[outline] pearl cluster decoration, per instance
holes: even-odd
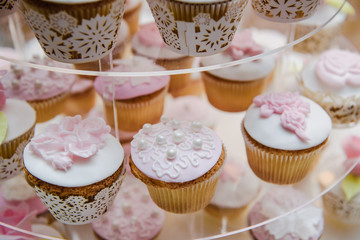
[[[213,131],[196,121],[192,122],[179,121],[175,119],[171,119],[162,115],[160,123],[152,125],[150,124],[144,124],[142,129],[134,136],[134,140],[131,142],[132,150],[132,159],[136,158],[140,159],[141,164],[149,165],[153,174],[160,178],[163,177],[172,179],[176,179],[180,177],[182,171],[186,171],[187,169],[198,168],[201,163],[217,160],[212,153],[216,150],[220,155],[222,147],[222,144]]]

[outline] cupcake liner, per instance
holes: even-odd
[[[139,27],[139,18],[142,7],[142,2],[140,1],[138,5],[133,9],[124,12],[124,16],[123,17],[124,19],[127,23],[129,27],[130,33],[131,37],[132,36],[138,31]]]
[[[168,87],[166,87],[161,90],[143,101],[130,102],[130,100],[124,102],[120,101],[115,101],[115,105],[117,113],[118,128],[125,131],[137,131],[142,128],[145,123],[149,123],[153,124],[159,122],[160,118],[163,113],[165,99]],[[115,128],[114,120],[113,101],[104,100],[105,116],[106,121],[111,127]]]
[[[241,128],[245,143],[248,162],[255,175],[267,182],[278,184],[293,184],[302,180],[308,173],[318,159],[322,150],[325,146],[326,141],[319,145],[305,150],[292,151],[273,149],[269,148],[258,143],[251,139],[244,127],[244,123],[243,122]]]
[[[230,81],[223,79],[217,78],[217,77],[205,72],[201,72],[206,94],[209,101],[211,105],[220,110],[230,112],[238,112],[246,110],[251,105],[253,98],[262,93],[266,85],[266,78],[262,78],[250,81]]]
[[[123,166],[120,175],[109,187],[105,187],[94,196],[88,197],[87,198],[80,195],[70,195],[66,197],[61,197],[54,193],[51,193],[40,187],[42,186],[34,186],[34,189],[38,197],[41,199],[55,219],[63,223],[73,225],[77,225],[86,224],[91,222],[97,218],[103,215],[110,207],[116,195],[119,190],[124,178],[125,170],[125,166]]]
[[[21,136],[14,140],[7,143],[1,145],[1,149],[0,166],[0,181],[2,181],[13,177],[17,175],[23,171],[23,151],[25,147],[29,141],[32,137],[34,133],[35,125],[31,129]],[[7,155],[9,157],[3,157]]]
[[[63,112],[64,108],[65,108],[66,102],[69,96],[68,92],[56,96],[49,99],[42,100],[26,101],[35,109],[36,113],[36,122],[39,123],[47,121],[53,118],[59,114]]]
[[[305,53],[318,54],[324,52],[325,50],[330,49],[341,32],[341,26],[335,27],[328,27],[325,29],[321,30],[312,36],[295,45],[294,46],[294,51]],[[296,24],[294,39],[298,39],[309,33],[317,28],[317,26],[304,26],[300,24]]]
[[[360,96],[356,96],[346,97],[339,96],[329,91],[323,92],[319,92],[313,91],[306,87],[303,80],[298,76],[298,82],[303,95],[313,100],[319,104],[329,115],[331,117],[332,121],[334,127],[348,127],[356,125],[360,119]]]
[[[78,114],[84,116],[95,106],[96,100],[96,92],[95,90],[92,86],[91,88],[83,92],[74,94],[71,94],[67,100],[66,104],[65,111],[64,111],[66,115],[74,116]]]
[[[10,14],[14,13],[15,11],[14,5],[16,0],[5,0],[7,1],[2,1],[0,4],[0,17],[2,18],[8,16]]]
[[[165,43],[170,49],[183,55],[198,56],[204,56],[211,55],[226,49],[230,44],[236,31],[246,5],[248,0],[243,0],[221,1],[209,3],[189,3],[173,0],[147,0],[156,23]]]
[[[254,11],[258,16],[266,20],[277,22],[294,22],[298,21],[303,20],[310,17],[315,13],[317,8],[320,4],[320,0],[266,0],[268,1],[260,0],[252,0],[251,4]]]
[[[65,4],[34,0],[23,0],[19,2],[19,6],[39,42],[47,56],[58,61],[70,63],[83,63],[97,60],[106,55],[114,48],[118,30],[124,11],[124,0],[106,0],[80,4]]]
[[[324,207],[329,214],[335,219],[343,223],[356,225],[360,224],[360,202],[355,202],[347,201],[345,198],[338,195],[330,191],[322,196]]]
[[[159,187],[152,185],[147,185],[149,193],[153,201],[161,208],[167,211],[175,213],[189,213],[193,212],[198,211],[206,207],[210,202],[214,194],[219,177],[222,169],[220,169],[209,178],[201,182],[196,183],[188,186],[172,189],[164,187]]]

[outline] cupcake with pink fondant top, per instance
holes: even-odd
[[[292,213],[265,225],[252,229],[251,232],[256,240],[283,240],[287,239],[296,240],[314,240],[319,239],[323,232],[324,224],[323,211],[311,203]],[[306,203],[309,199],[304,193],[289,187],[283,188],[273,188],[268,190],[255,204],[251,209],[249,213],[248,220],[250,225],[258,224],[264,221],[272,219],[288,212]]]
[[[157,64],[163,67],[168,70],[184,69],[192,67],[193,57],[181,55],[181,54],[174,52],[167,48],[160,34],[155,22],[151,22],[141,26],[138,32],[134,36],[132,40],[132,50],[134,54],[146,57],[152,59]],[[178,75],[171,75],[170,85],[169,88],[169,92],[173,92],[181,89],[185,87],[191,80],[191,74],[182,74]]]
[[[37,118],[37,122],[43,122],[51,119],[63,111],[71,87],[75,81],[76,77],[75,75],[55,72],[27,67],[23,67],[12,65],[10,70],[1,80],[4,87],[6,96],[10,98],[14,98],[27,101],[36,111]],[[36,63],[43,65],[66,68],[69,66],[47,59],[40,59],[36,58]]]
[[[164,102],[168,87],[169,82],[169,78],[168,74],[163,76],[126,77],[105,77],[101,76],[96,78],[94,85],[95,89],[100,95],[102,97],[105,109],[105,118],[107,122],[111,127],[115,128],[114,116],[117,118],[118,125],[119,129],[126,131],[138,131],[146,123],[156,123],[160,121],[160,118],[163,112]],[[135,57],[131,59],[123,59],[115,62],[116,66],[112,71],[125,72],[160,71],[164,71],[164,68],[155,64],[150,60],[142,57]],[[114,115],[113,106],[113,98],[114,96],[117,113]]]
[[[349,169],[353,167],[350,173],[338,184],[323,196],[323,200],[325,209],[328,214],[333,218],[342,223],[353,225],[359,225],[360,223],[360,164],[355,164],[360,161],[360,136],[350,135],[344,139],[343,144],[343,149],[345,153],[346,158],[343,164],[344,168],[344,171],[348,171]]]
[[[356,124],[360,119],[360,54],[358,53],[337,49],[332,49],[323,53],[315,60],[306,65],[302,71],[299,79],[299,83],[304,95],[312,99],[322,106],[330,115],[335,126],[346,126]]]
[[[267,79],[271,74],[275,66],[275,59],[271,56],[267,56],[260,59],[230,67],[207,71],[202,72],[202,77],[204,84],[206,94],[209,101],[213,106],[221,110],[231,112],[237,112],[246,110],[250,105],[254,97],[262,93],[266,85]],[[256,43],[252,36],[252,31],[248,29],[236,34],[230,46],[224,51],[218,54],[201,58],[200,63],[201,66],[210,66],[243,59],[250,57],[255,56],[264,52],[264,48],[260,45]]]

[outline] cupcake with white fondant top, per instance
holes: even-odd
[[[323,53],[315,60],[306,65],[303,69],[299,78],[299,84],[302,90],[303,95],[314,100],[324,108],[331,117],[334,125],[339,127],[353,125],[357,123],[360,119],[360,54],[346,50],[334,49]]]
[[[134,54],[146,57],[151,59],[155,61],[155,63],[163,67],[168,70],[172,70],[187,69],[192,67],[194,57],[184,55],[171,51],[166,45],[163,40],[157,27],[155,22],[151,22],[146,24],[141,25],[139,30],[134,36],[132,40],[132,50]],[[169,92],[172,93],[184,88],[188,84],[191,82],[191,73],[181,74],[171,75],[170,78]]]
[[[78,114],[76,117],[66,117],[59,123],[49,124],[43,132],[35,135],[26,147],[24,151],[24,158],[25,174],[27,182],[33,187],[36,193],[48,208],[50,212],[58,221],[68,224],[84,224],[89,223],[106,212],[110,207],[119,188],[122,182],[125,169],[123,162],[124,156],[124,152],[118,140],[110,134],[110,127],[106,125],[104,120],[100,118],[89,118],[82,120]]]
[[[312,204],[308,204],[300,209],[270,223],[251,229],[252,234],[256,240],[311,240],[320,239],[324,229],[324,219],[322,209]],[[254,205],[249,212],[248,221],[251,226],[283,215],[308,202],[311,199],[302,192],[289,187],[283,188],[273,188],[268,190]]]
[[[225,159],[225,149],[219,137],[210,129],[197,122],[191,122],[172,120],[163,116],[161,123],[155,124],[145,124],[141,130],[134,136],[134,140],[131,143],[131,153],[129,161],[133,175],[139,179],[147,185],[150,195],[154,202],[161,208],[167,211],[177,213],[188,213],[197,211],[206,207],[209,203],[214,193]]]
[[[22,172],[23,166],[23,158],[22,153],[25,146],[33,135],[36,122],[36,112],[26,101],[15,99],[10,99],[5,97],[4,90],[0,82],[0,180],[4,180],[13,177]]]
[[[202,72],[202,78],[204,85],[206,94],[209,101],[212,105],[218,109],[229,112],[237,112],[246,110],[250,105],[254,97],[262,93],[266,85],[267,80],[275,67],[275,59],[271,56],[267,56],[260,59],[229,67]],[[230,46],[224,51],[218,54],[201,58],[200,63],[201,66],[210,66],[239,60],[258,55],[264,53],[264,48],[260,45],[256,43],[252,36],[252,31],[248,29],[236,34]]]
[[[254,98],[253,103],[246,112],[242,125],[242,131],[245,143],[248,161],[251,168],[258,177],[265,181],[278,184],[292,184],[298,182],[304,178],[318,159],[321,152],[325,146],[332,128],[331,118],[317,103],[294,92],[282,92],[260,95]]]

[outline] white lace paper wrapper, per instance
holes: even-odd
[[[252,0],[252,7],[257,15],[267,20],[277,22],[294,22],[302,20],[307,18],[311,16],[315,13],[317,7],[320,3],[320,0],[265,0],[267,1],[261,0]]]
[[[3,17],[14,12],[14,2],[17,0],[0,0],[0,17]]]
[[[184,55],[197,56],[204,56],[211,55],[224,50],[229,46],[237,29],[239,23],[248,0],[218,1],[220,2],[201,4],[189,4],[178,1],[154,0],[147,0],[156,23],[166,45],[173,51]],[[222,11],[227,9],[223,16],[219,17],[217,13]],[[193,17],[190,13],[196,13]],[[216,15],[217,18],[211,17]]]
[[[12,157],[8,159],[6,158],[1,158],[0,156],[0,181],[2,181],[8,179],[17,175],[22,172],[24,166],[23,163],[23,151],[28,142],[28,140],[26,140],[21,143],[17,148],[15,152]]]
[[[35,192],[47,207],[51,214],[59,221],[66,224],[77,225],[90,223],[95,219],[104,214],[110,207],[123,181],[124,177],[124,170],[118,179],[109,187],[104,189],[97,193],[93,200],[89,202],[87,199],[81,196],[70,196],[65,199],[63,199],[56,195],[51,194],[43,190],[36,186],[34,188]]]
[[[117,0],[102,4],[95,9],[75,9],[70,13],[64,10],[60,6],[57,11],[46,11],[46,9],[37,8],[43,12],[36,11],[27,1],[20,2],[20,8],[31,28],[34,32],[37,39],[47,56],[58,61],[72,63],[83,63],[97,60],[109,54],[115,46],[115,42],[123,15],[124,11],[124,0]],[[107,14],[99,13],[95,16],[88,18],[83,17],[89,14],[107,8],[112,10]],[[102,6],[107,4],[110,6]]]

